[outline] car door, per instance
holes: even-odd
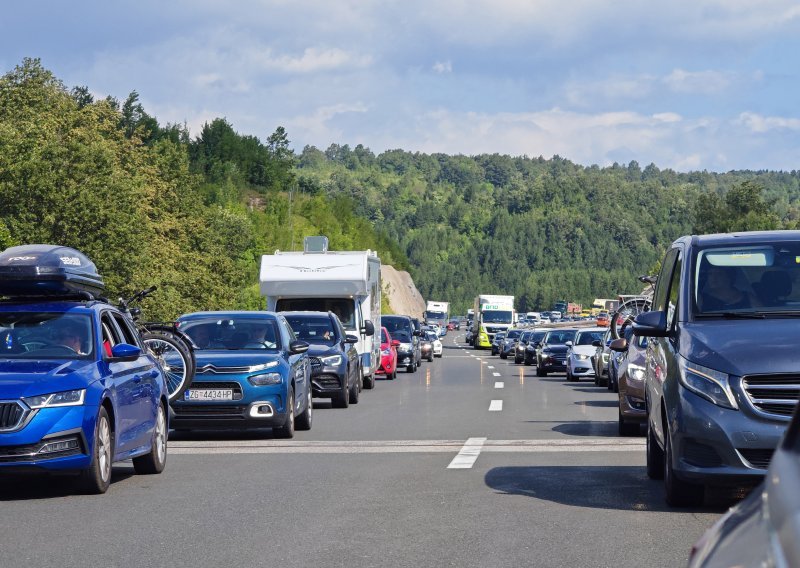
[[[294,354],[290,352],[290,344],[297,339],[291,327],[283,316],[278,316],[277,323],[278,330],[276,330],[280,335],[283,344],[282,347],[285,353],[290,366],[290,372],[295,384],[295,409],[292,410],[296,413],[298,408],[304,408],[308,399],[308,392],[311,387],[310,378],[310,366],[308,362],[308,357],[306,353]]]
[[[677,365],[674,333],[668,333],[666,337],[651,337],[648,342],[646,362],[646,394],[648,413],[650,425],[656,433],[656,438],[663,442],[664,438],[663,424],[661,418],[662,398],[664,394],[665,383],[674,365],[677,373]],[[681,264],[681,248],[675,247],[668,252],[664,259],[661,272],[658,278],[653,300],[652,311],[666,311],[668,316],[668,329],[675,325],[678,313],[677,308],[680,284]]]
[[[334,325],[337,326],[337,332],[339,335],[341,343],[340,345],[342,350],[347,356],[349,363],[348,367],[349,371],[348,376],[348,384],[353,384],[358,382],[359,376],[359,360],[358,353],[354,344],[346,342],[346,332],[341,324],[338,320],[334,320]],[[377,366],[380,366],[380,358],[377,361]]]

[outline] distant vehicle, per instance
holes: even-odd
[[[596,318],[596,322],[598,326],[607,327],[610,323],[610,317],[608,312],[600,312]]]
[[[441,358],[443,354],[443,346],[441,341],[439,337],[432,339],[433,356],[437,358]]]
[[[800,336],[797,319],[800,314],[800,250],[800,231],[774,231],[682,237],[673,243],[663,260],[653,298],[652,311],[639,314],[633,323],[636,335],[648,337],[645,372],[648,419],[647,472],[651,478],[664,478],[666,502],[674,507],[701,503],[706,484],[745,486],[762,480],[777,445],[797,405],[800,377],[797,371],[797,346]]]
[[[409,316],[397,315],[387,315],[382,318],[383,325],[393,338],[401,342],[397,347],[398,362],[397,365],[405,367],[407,372],[413,373],[417,370],[421,362],[421,353],[419,339],[419,333],[415,329],[412,320]]]
[[[393,339],[385,327],[381,327],[381,364],[377,372],[377,376],[382,376],[392,380],[397,377],[397,348],[400,343],[397,339]]]
[[[520,328],[515,328],[513,329],[509,329],[505,334],[502,345],[500,343],[499,354],[501,359],[505,359],[510,355],[514,355],[518,338],[523,334],[525,330]]]
[[[733,566],[751,567],[770,566],[788,567],[800,566],[800,528],[797,523],[800,513],[800,463],[797,458],[800,453],[800,416],[796,411],[783,439],[777,447],[764,480],[749,496],[722,516],[700,539],[692,548],[689,563],[690,568]]]
[[[267,310],[276,312],[293,311],[330,311],[336,314],[348,333],[359,338],[356,348],[360,356],[364,388],[371,389],[374,385],[374,374],[380,363],[380,343],[374,332],[381,327],[381,305],[380,260],[374,251],[329,251],[327,237],[305,237],[303,252],[280,252],[261,256],[260,279],[260,292],[266,299]]]
[[[540,350],[542,341],[549,329],[545,328],[538,328],[533,331],[529,339],[525,349],[525,353],[523,361],[524,365],[531,365],[537,363],[538,351]]]
[[[523,363],[524,359],[525,349],[526,348],[530,338],[533,334],[533,330],[525,330],[518,338],[514,350],[514,360],[515,364],[519,364]]]
[[[607,329],[603,336],[602,340],[593,343],[596,349],[592,361],[595,371],[595,385],[600,386],[608,386],[608,375],[609,371],[608,367],[611,354],[610,348],[610,344],[612,340],[611,329]]]
[[[566,370],[566,353],[568,348],[566,343],[574,340],[577,329],[558,328],[548,331],[545,335],[541,343],[541,349],[538,353],[537,368],[537,376],[542,377],[546,376],[550,372],[562,372]]]
[[[106,493],[111,481],[113,463],[131,459],[136,474],[159,474],[166,466],[169,421],[168,390],[164,370],[147,349],[133,322],[116,307],[101,299],[105,286],[92,261],[75,249],[51,245],[29,245],[9,248],[0,254],[0,297],[7,297],[0,302],[0,439],[0,473],[38,471],[57,473],[77,473],[81,489],[90,493]]]
[[[569,348],[567,352],[566,377],[567,381],[577,381],[582,377],[590,376],[594,375],[594,370],[591,364],[591,357],[596,350],[593,342],[601,340],[605,330],[602,328],[583,328],[578,330],[573,340],[567,343]]]
[[[348,336],[336,315],[330,312],[282,312],[284,316],[295,334],[296,338],[309,344],[308,354],[311,367],[312,396],[332,399],[332,405],[339,408],[346,408],[351,404],[358,404],[362,384],[362,379],[360,367],[360,358],[354,346],[358,339],[355,335]]]
[[[505,338],[506,332],[497,332],[492,342],[491,355],[495,355],[499,354],[502,344]]]
[[[424,321],[429,324],[436,324],[441,328],[445,328],[450,318],[449,307],[449,303],[440,301],[428,301],[426,305],[426,310],[424,314]]]
[[[265,311],[210,311],[186,314],[177,318],[181,328],[196,345],[197,371],[193,382],[182,399],[172,403],[174,429],[248,429],[269,427],[281,438],[294,438],[295,428],[306,430],[311,429],[313,408],[312,401],[311,365],[307,354],[309,343],[298,340],[283,315]]]
[[[553,322],[557,322],[561,320],[563,316],[560,312],[554,311],[550,313],[550,321]]]
[[[438,339],[438,334],[434,331],[424,331],[420,338],[420,342],[421,356],[422,360],[433,361],[433,339]]]
[[[514,296],[507,296],[482,294],[475,297],[474,310],[476,316],[472,326],[473,334],[473,345],[475,349],[490,348],[495,333],[505,330],[513,326],[514,318]]]

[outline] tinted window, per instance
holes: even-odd
[[[521,335],[523,333],[522,330],[512,330],[508,332],[507,333],[506,338],[511,339],[515,339]]]
[[[496,311],[492,310],[483,312],[482,317],[482,321],[485,323],[511,323],[513,315],[511,311]]]
[[[667,295],[669,287],[672,270],[678,253],[678,249],[671,249],[667,254],[664,259],[661,271],[658,278],[654,295],[653,308],[654,311],[664,311],[666,308]]]
[[[604,333],[603,331],[586,331],[582,332],[578,332],[578,333],[574,342],[575,345],[592,345],[594,341],[601,341]]]
[[[290,315],[292,316],[285,315],[285,318],[297,339],[311,343],[333,345],[337,340],[337,334],[332,321],[330,317],[326,315]]]
[[[181,321],[181,330],[189,336],[198,350],[243,350],[280,349],[282,344],[276,320],[264,318],[243,317],[219,315],[202,318],[193,318]]]
[[[333,312],[347,329],[355,329],[355,306],[353,300],[345,298],[292,298],[278,300],[275,310],[280,312],[303,311]]]
[[[80,359],[89,358],[94,352],[94,341],[92,331],[92,317],[88,314],[72,314],[37,312],[10,312],[0,314],[0,356],[5,358]]]
[[[409,318],[402,317],[382,316],[381,321],[383,325],[393,337],[397,331],[401,330],[409,334],[412,332],[412,325]]]
[[[554,330],[547,333],[545,340],[545,344],[550,345],[563,344],[574,339],[576,332],[575,330]]]

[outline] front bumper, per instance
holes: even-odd
[[[381,364],[376,373],[378,375],[387,375],[391,374],[395,371],[396,367],[396,358],[386,355],[382,355],[381,360]]]
[[[678,477],[686,481],[698,483],[739,484],[759,481],[764,476],[770,460],[788,425],[788,421],[772,420],[756,417],[747,409],[733,410],[722,408],[679,386],[677,396],[677,404],[669,416],[673,448],[673,467]]]
[[[271,427],[279,427],[284,424],[288,415],[286,384],[255,387],[245,383],[246,379],[237,381],[242,389],[240,398],[234,393],[234,401],[193,401],[181,400],[171,403],[174,413],[171,423],[172,428],[191,429],[247,429]],[[189,389],[204,389],[204,382],[194,382]]]
[[[560,360],[550,357],[542,356],[538,362],[537,367],[543,371],[550,372],[566,371],[566,360]]]
[[[412,366],[415,362],[415,355],[413,350],[405,351],[397,350],[397,367],[405,367]]]
[[[594,376],[594,369],[592,368],[591,361],[589,358],[582,360],[578,359],[575,357],[571,356],[568,360],[569,371],[573,376],[578,377]]]

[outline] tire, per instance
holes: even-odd
[[[646,466],[647,476],[651,479],[662,479],[664,474],[664,451],[659,447],[648,420],[647,430],[646,451]]]
[[[395,367],[392,372],[391,375],[387,375],[387,376],[389,380],[395,380],[397,377],[397,369],[395,364]]]
[[[332,406],[335,408],[348,408],[350,403],[349,390],[345,382],[342,389],[336,396],[332,398]]]
[[[665,497],[667,504],[673,507],[687,507],[698,506],[702,504],[704,499],[704,486],[698,484],[688,483],[677,478],[672,467],[672,454],[671,437],[667,431],[665,431],[665,442],[666,449],[664,457],[664,475]]]
[[[362,383],[364,389],[370,390],[375,388],[376,382],[374,373],[361,379]],[[361,377],[361,369],[359,368],[358,372]]]
[[[163,405],[159,404],[158,408],[151,449],[147,454],[132,459],[133,466],[136,473],[146,475],[159,474],[165,469],[167,454],[167,439],[168,435],[166,413]]]
[[[533,361],[527,358],[525,359],[524,360],[524,365],[527,366],[531,366]]]
[[[567,368],[566,375],[566,381],[570,382],[574,381],[574,377],[571,374],[569,368]]]
[[[507,359],[507,354],[505,352],[501,351],[499,355],[500,355],[500,358],[504,360]]]
[[[537,365],[536,376],[539,377],[543,377],[546,375],[542,369],[538,366]]]
[[[359,384],[357,380],[352,386],[349,391],[349,395],[348,396],[350,404],[358,404],[360,396]]]
[[[618,410],[618,432],[620,436],[627,437],[634,436],[638,435],[640,429],[638,423],[633,422],[626,422],[620,410]]]
[[[428,362],[433,362],[433,356],[432,354],[427,358]]]
[[[92,459],[90,467],[82,472],[79,482],[82,490],[86,493],[93,494],[101,494],[106,492],[110,485],[111,478],[112,462],[114,454],[114,437],[112,432],[110,419],[105,408],[101,406],[96,420]]]
[[[194,377],[195,367],[191,353],[183,342],[160,333],[145,333],[142,337],[145,346],[150,354],[155,357],[163,371],[166,382],[169,402],[172,402],[180,398],[191,384]]]
[[[287,414],[286,419],[283,425],[273,429],[273,430],[277,437],[289,439],[293,438],[295,433],[294,398],[294,389],[290,387],[287,400]]]
[[[312,393],[310,385],[307,389],[307,408],[299,415],[298,415],[295,421],[296,429],[301,430],[311,430],[313,421],[313,412]]]

